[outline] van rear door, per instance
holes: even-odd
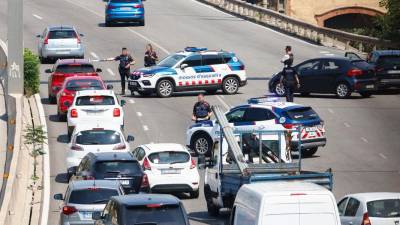
[[[330,195],[311,195],[299,195],[299,225],[318,225],[322,224],[327,225],[337,225],[339,224],[335,202]]]
[[[299,201],[298,196],[267,196],[264,201],[264,214],[262,220],[262,225],[300,225],[299,220],[299,212],[300,214],[299,205]]]

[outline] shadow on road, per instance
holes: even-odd
[[[66,122],[64,121],[60,121],[58,115],[49,115],[49,120],[52,122]]]
[[[217,218],[215,217],[210,217],[206,211],[202,212],[194,212],[188,213],[188,216],[191,221],[194,221],[207,224],[214,225],[223,225],[228,224],[230,212],[228,211],[221,211],[220,215],[221,216]]]
[[[107,27],[142,27],[138,24],[140,23],[130,22],[125,22],[123,23],[114,23],[111,25]],[[106,27],[105,24],[106,23],[98,23],[98,27]]]
[[[59,183],[67,184],[69,183],[67,173],[60,173],[59,175],[58,173],[55,179],[56,182]]]

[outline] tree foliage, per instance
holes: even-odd
[[[30,96],[34,94],[39,93],[40,78],[39,77],[40,72],[39,71],[39,60],[38,58],[32,51],[28,49],[24,49],[24,89],[26,96]]]
[[[379,17],[377,21],[380,28],[379,34],[380,38],[385,39],[391,40],[397,43],[400,43],[400,0],[380,0],[380,6],[385,8],[387,9],[387,13],[383,16]]]

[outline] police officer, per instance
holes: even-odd
[[[196,121],[205,120],[209,120],[212,114],[211,108],[209,103],[205,101],[204,96],[203,94],[199,94],[198,97],[198,102],[196,102],[193,108],[193,111],[192,120],[198,122]]]
[[[144,66],[147,67],[154,66],[158,60],[158,56],[156,52],[157,51],[154,51],[152,46],[151,44],[147,44],[146,46],[146,50],[144,58]]]
[[[121,80],[121,95],[125,95],[125,82],[126,78],[128,78],[130,74],[130,67],[135,64],[135,62],[131,55],[128,52],[127,48],[123,47],[125,48],[122,48],[122,52],[121,55],[117,56],[118,57],[108,59],[109,61],[113,60],[115,61],[119,61],[119,66],[118,68]]]
[[[291,55],[286,54],[282,60],[284,64],[284,66],[280,79],[280,83],[284,86],[286,98],[287,103],[288,102],[293,102],[294,91],[296,87],[299,88],[300,84],[298,76],[295,70],[292,66],[293,62],[293,57],[289,56]]]

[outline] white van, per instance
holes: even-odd
[[[247,184],[241,187],[236,197],[232,211],[230,221],[230,225],[341,225],[335,198],[331,192],[325,188],[314,183],[302,182],[294,182],[286,181],[284,182],[270,182]]]

